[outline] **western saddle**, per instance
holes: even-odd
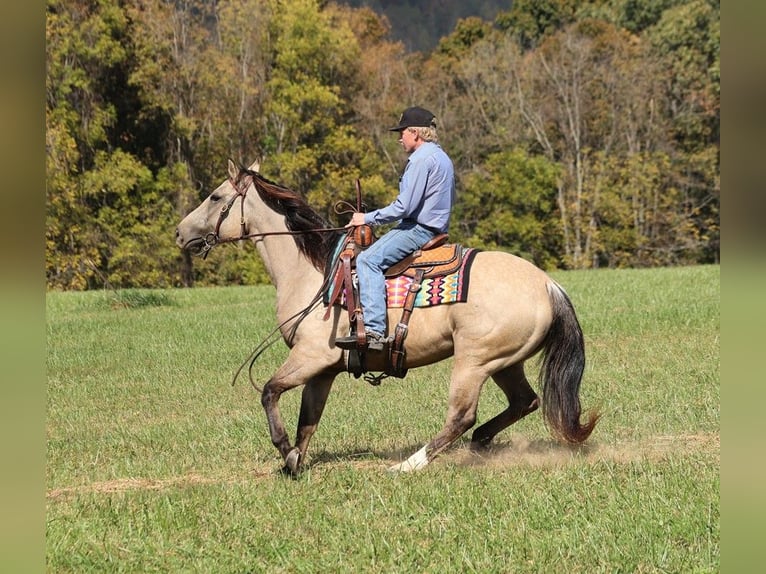
[[[462,265],[463,251],[460,245],[447,243],[449,235],[440,233],[422,247],[388,269],[385,273],[386,278],[405,276],[412,278],[403,306],[401,318],[393,330],[388,349],[388,354],[384,376],[394,376],[403,378],[407,372],[404,342],[407,335],[409,321],[413,311],[416,297],[422,286],[422,281],[426,278],[451,274],[457,272]],[[365,358],[367,347],[363,311],[361,307],[354,279],[356,256],[375,241],[372,229],[365,225],[354,229],[353,233],[347,235],[339,256],[331,269],[333,280],[333,290],[329,297],[325,319],[329,318],[332,305],[342,303],[344,294],[352,335],[356,334],[356,346],[349,350],[348,370],[358,377],[366,371]],[[368,377],[367,380],[373,384],[379,384],[382,377]]]

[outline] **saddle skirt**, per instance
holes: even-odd
[[[458,244],[443,244],[434,248],[416,251],[388,269],[385,273],[386,279],[404,275],[415,276],[417,268],[424,268],[424,278],[447,275],[457,272],[462,264],[463,254],[463,248]]]
[[[418,250],[390,268],[385,272],[387,291],[387,308],[403,308],[408,291],[419,269],[424,271],[421,287],[416,296],[414,306],[422,307],[467,301],[471,265],[478,250],[473,248],[467,248],[459,244],[443,244],[430,249]],[[324,301],[326,305],[339,304],[346,307],[346,297],[342,265],[338,266],[325,294]]]

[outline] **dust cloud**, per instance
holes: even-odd
[[[520,435],[513,435],[510,441],[493,445],[487,451],[475,452],[467,446],[445,455],[454,462],[461,465],[494,468],[521,466],[538,467],[560,467],[572,464],[591,463],[607,461],[625,464],[645,460],[661,460],[671,455],[686,452],[714,452],[720,456],[720,436],[716,434],[672,435],[657,436],[635,441],[622,441],[612,444],[601,444],[596,441],[590,441],[583,445],[570,445],[561,443],[551,439],[530,439]]]

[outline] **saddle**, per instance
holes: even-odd
[[[453,273],[459,269],[462,263],[462,250],[458,244],[447,244],[448,234],[441,234],[436,236],[422,247],[389,268],[385,273],[386,279],[402,275],[416,277],[418,270],[423,270],[422,278],[426,278]]]
[[[408,325],[414,306],[416,297],[421,288],[423,279],[451,274],[457,272],[463,263],[464,249],[458,244],[448,244],[448,234],[441,234],[436,236],[422,247],[388,269],[385,273],[386,278],[405,276],[412,278],[404,303],[400,320],[393,330],[393,337],[389,347],[387,366],[384,376],[394,376],[403,378],[406,374],[404,341],[407,335]],[[328,320],[333,304],[340,303],[344,293],[351,327],[356,336],[357,341],[356,348],[349,351],[348,368],[357,378],[366,371],[365,364],[365,355],[367,344],[364,325],[363,312],[359,303],[354,279],[355,259],[358,254],[372,244],[374,237],[363,246],[358,243],[354,234],[349,234],[345,239],[335,266],[331,270],[334,288],[326,301],[328,305],[324,320]],[[382,377],[371,377],[366,379],[373,384],[379,384]]]

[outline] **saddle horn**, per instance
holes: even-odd
[[[368,247],[373,243],[375,239],[372,228],[370,226],[365,224],[354,228],[353,237],[354,241],[359,248],[364,249]],[[355,182],[356,192],[356,212],[363,212],[361,184],[360,180],[357,178]]]

